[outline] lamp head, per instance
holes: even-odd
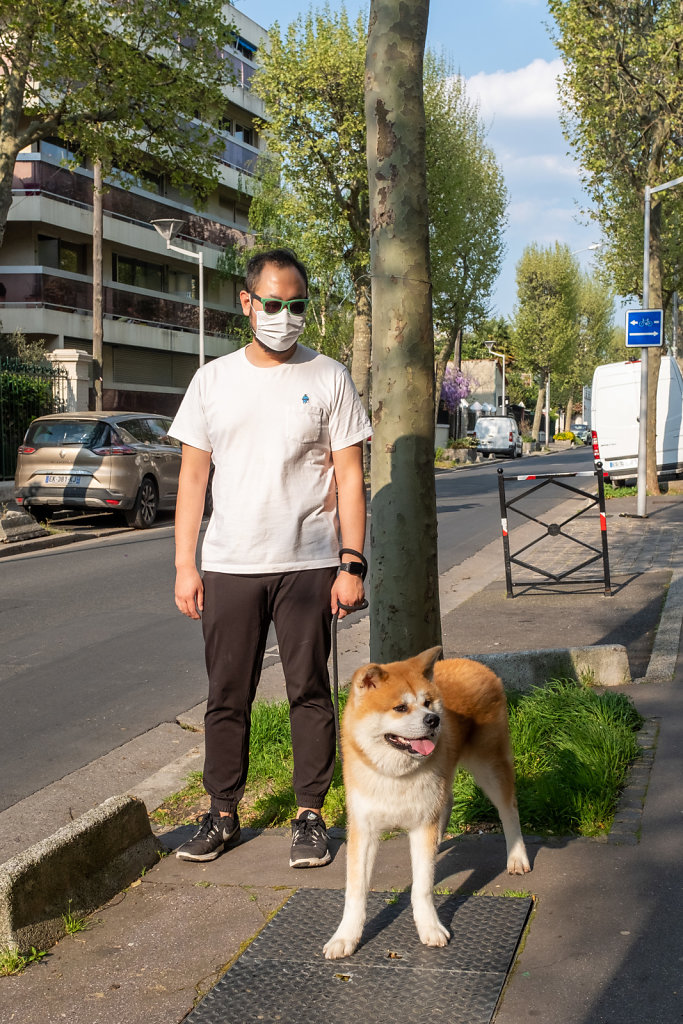
[[[184,220],[170,218],[168,219],[155,219],[150,222],[168,245],[177,235],[185,223]]]

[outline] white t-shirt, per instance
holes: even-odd
[[[339,533],[332,453],[371,436],[371,426],[345,366],[299,344],[290,360],[278,366],[263,368],[248,362],[245,348],[207,363],[195,374],[168,433],[184,443],[211,453],[215,468],[213,483],[213,511],[202,548],[203,570],[242,574],[259,574],[338,565]]]

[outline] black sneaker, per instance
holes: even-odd
[[[304,812],[300,818],[291,821],[292,831],[292,841],[289,866],[295,868],[302,868],[320,866],[327,864],[331,858],[328,846],[328,837],[325,824],[321,816],[310,810]]]
[[[177,858],[195,861],[207,861],[215,859],[227,848],[237,845],[240,839],[240,828],[237,813],[233,816],[213,816],[210,811],[202,819],[197,819],[200,823],[200,827],[192,838],[178,849],[176,853]]]

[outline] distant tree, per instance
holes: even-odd
[[[334,346],[348,347],[348,316],[343,304],[350,302],[354,311],[351,374],[365,407],[369,408],[371,351],[369,266],[369,218],[363,89],[366,31],[362,16],[351,24],[344,8],[337,14],[327,6],[295,19],[283,33],[277,24],[270,31],[270,49],[260,55],[262,65],[253,80],[253,88],[265,102],[266,116],[261,126],[269,148],[268,163],[263,163],[249,218],[259,245],[290,244],[306,262],[318,297],[317,314],[321,318],[308,329],[315,346],[336,355]]]
[[[537,381],[538,387],[532,431],[533,439],[538,439],[546,386],[550,374],[560,382],[565,378],[576,352],[579,305],[579,278],[578,267],[567,246],[557,244],[553,247],[540,247],[534,244],[526,247],[517,266],[518,301],[515,312],[513,343],[513,352],[518,368],[531,372]]]
[[[0,335],[0,357],[17,360],[28,363],[46,363],[45,339],[28,340],[22,331],[17,331]]]
[[[429,212],[434,324],[438,341],[435,356],[435,393],[438,399],[447,364],[454,355],[456,364],[460,364],[459,347],[464,326],[473,327],[486,317],[489,310],[488,301],[500,268],[505,249],[503,240],[508,196],[501,169],[492,150],[486,143],[486,131],[476,106],[467,96],[464,81],[443,58],[427,53],[425,64],[426,165]]]
[[[494,341],[496,350],[511,355],[512,324],[504,317],[489,317],[480,321],[472,328],[463,332],[461,351],[462,358],[470,360],[474,359],[491,358],[485,342],[490,340]]]
[[[579,274],[576,339],[572,358],[565,375],[560,383],[559,396],[566,409],[566,423],[571,424],[575,402],[581,398],[583,387],[590,384],[596,366],[612,360],[614,333],[613,324],[613,309],[614,295],[610,288],[597,276],[589,274]],[[623,354],[623,335],[620,342]]]
[[[372,660],[387,661],[407,657],[441,642],[434,470],[434,350],[431,301],[423,91],[423,59],[428,13],[428,0],[372,0],[365,75],[370,199],[373,341],[372,563],[370,606],[370,647]]]
[[[42,139],[57,136],[80,154],[137,174],[163,166],[176,186],[193,190],[198,198],[205,197],[215,186],[219,173],[215,158],[224,145],[215,132],[228,106],[223,89],[234,77],[230,62],[222,52],[235,37],[230,24],[225,22],[222,0],[205,0],[201,3],[179,3],[175,0],[133,0],[93,3],[88,0],[0,0],[0,246],[12,197],[12,180],[17,153]]]
[[[576,150],[583,172],[584,182],[609,244],[607,259],[618,293],[642,295],[640,260],[645,186],[653,187],[680,176],[683,129],[683,18],[680,0],[604,0],[600,4],[589,0],[549,0],[549,7],[557,26],[556,44],[565,62],[561,86],[565,135]],[[672,291],[680,286],[680,230],[683,225],[683,194],[681,190],[653,195],[650,247],[650,306],[665,306]],[[656,401],[661,349],[649,350],[648,403],[647,488],[658,493],[655,453]]]

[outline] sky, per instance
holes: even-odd
[[[488,130],[488,140],[502,168],[509,196],[505,262],[491,297],[493,315],[512,316],[516,300],[515,267],[527,244],[568,244],[584,269],[589,269],[595,255],[586,249],[600,240],[599,228],[582,213],[588,202],[581,185],[579,167],[560,131],[556,79],[562,68],[548,29],[551,20],[544,0],[483,0],[479,4],[457,0],[431,0],[427,45],[438,52],[443,52],[466,80],[468,95],[479,102],[481,116]],[[241,11],[267,29],[276,21],[283,27],[311,8],[323,7],[322,2],[311,5],[310,0],[290,0],[285,9],[278,0],[232,0]],[[346,9],[351,16],[370,7],[361,0],[347,0]],[[342,5],[330,0],[333,11]]]

